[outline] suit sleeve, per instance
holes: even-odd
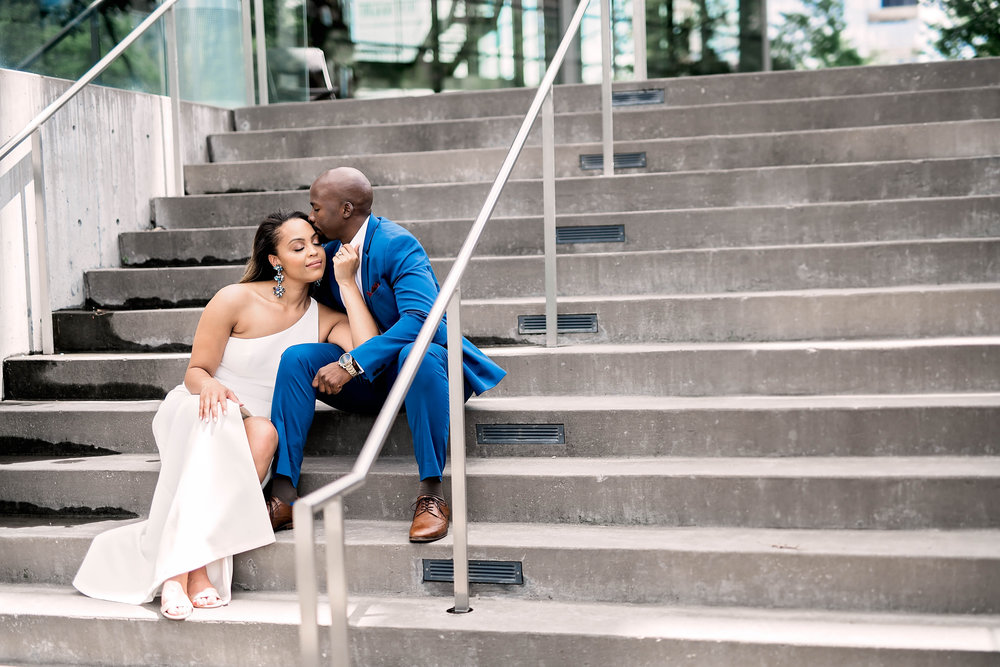
[[[439,293],[439,288],[426,253],[414,237],[400,234],[379,249],[381,266],[386,267],[381,276],[391,284],[381,284],[377,290],[391,290],[394,296],[399,319],[379,336],[375,336],[353,350],[352,355],[360,365],[369,379],[373,379],[397,363],[400,352],[407,345],[414,342]],[[447,340],[446,327],[442,320],[432,341],[445,346]]]

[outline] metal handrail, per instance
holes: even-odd
[[[100,60],[67,90],[38,114],[26,125],[24,129],[0,147],[0,159],[5,158],[9,154],[86,86],[92,82],[118,57],[180,0],[163,0],[162,4],[156,9],[106,55]],[[170,90],[172,96],[179,93],[174,90]]]
[[[297,500],[293,507],[296,555],[296,579],[301,611],[300,637],[301,661],[308,665],[320,665],[314,522],[316,513],[323,509],[327,541],[327,586],[331,609],[330,658],[334,664],[346,665],[350,663],[349,653],[343,512],[343,496],[363,485],[382,448],[414,377],[447,308],[449,337],[449,367],[461,369],[462,346],[451,341],[460,341],[459,306],[459,283],[487,222],[492,214],[542,106],[547,106],[543,120],[551,127],[551,93],[555,77],[591,0],[582,0],[573,16],[467,238],[459,252],[421,329],[350,472],[327,485]],[[456,612],[467,611],[467,569],[465,574],[465,609],[461,608],[460,567],[467,567],[467,562],[459,563],[459,549],[464,549],[464,499],[453,496],[453,516],[456,546],[455,568]],[[464,427],[458,433],[452,423],[452,482],[457,478],[456,468],[464,463]],[[451,396],[464,391],[460,371],[457,378],[449,374],[449,389]],[[610,81],[606,78],[601,93],[610,96]],[[605,154],[610,153],[610,136],[604,136]],[[602,108],[602,115],[610,116],[610,99]],[[614,166],[608,155],[605,159],[605,174]],[[608,12],[609,0],[601,0],[602,13]],[[610,129],[610,122],[605,118],[602,128]],[[611,39],[602,29],[602,41]],[[556,323],[552,321],[550,335],[554,335]],[[552,168],[550,163],[547,169],[550,181]]]
[[[61,41],[79,24],[93,13],[108,0],[95,0],[91,4],[69,22],[57,33],[36,50],[15,66],[14,69],[23,70],[29,66],[50,49]]]

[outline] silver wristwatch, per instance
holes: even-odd
[[[352,378],[356,377],[361,373],[356,363],[350,353],[345,352],[339,359],[339,365],[350,374]]]

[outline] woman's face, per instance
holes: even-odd
[[[290,218],[284,222],[278,230],[275,255],[270,256],[272,265],[281,263],[286,278],[308,282],[313,282],[321,279],[324,273],[326,257],[317,233],[309,222],[299,218]]]

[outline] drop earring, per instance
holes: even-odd
[[[285,294],[285,289],[282,284],[284,278],[283,273],[283,268],[279,263],[278,265],[274,265],[275,275],[274,279],[277,285],[273,287],[273,292],[277,298],[281,298]]]

